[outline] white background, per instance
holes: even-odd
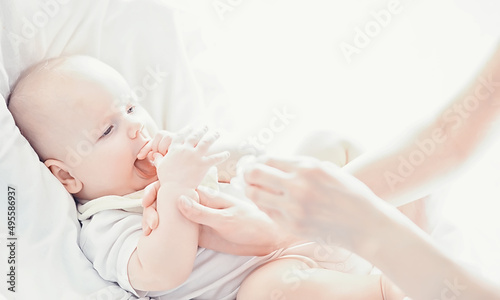
[[[352,54],[350,63],[340,48],[342,43],[354,44],[357,28],[366,32],[366,25],[376,20],[373,14],[386,9],[391,1],[335,1],[329,0],[296,1],[276,0],[206,1],[193,0],[185,2],[192,12],[198,14],[209,50],[198,64],[215,71],[228,93],[226,98],[210,102],[211,114],[216,113],[217,119],[215,123],[225,134],[243,140],[249,137],[256,137],[268,127],[273,115],[273,109],[286,110],[295,116],[283,131],[275,133],[269,145],[270,150],[285,154],[305,133],[315,129],[330,129],[356,140],[369,149],[390,142],[437,113],[441,107],[456,97],[473,80],[495,47],[500,32],[499,1],[450,0],[446,1],[399,1],[400,13],[391,15],[390,22],[380,30],[358,54]],[[452,246],[458,258],[479,267],[487,276],[498,276],[500,272],[500,171],[499,146],[495,144],[474,165],[457,175],[447,196],[444,217],[457,225],[461,230],[459,234],[442,240],[443,245]]]

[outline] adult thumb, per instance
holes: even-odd
[[[183,195],[179,197],[177,204],[178,208],[185,217],[191,221],[203,225],[210,226],[217,220],[213,217],[218,213],[215,210],[200,204],[194,200],[186,196]]]

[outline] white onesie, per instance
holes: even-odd
[[[217,299],[224,300],[234,299],[243,280],[255,269],[265,263],[278,258],[292,256],[305,262],[312,267],[322,267],[348,273],[369,274],[372,269],[372,265],[355,255],[345,250],[338,248],[332,248],[320,243],[308,243],[285,249],[281,249],[265,256],[239,256],[222,253],[199,247],[194,263],[193,271],[185,282],[174,289],[158,292],[152,292],[140,291],[133,289],[128,280],[127,271],[128,260],[135,249],[142,232],[142,214],[141,199],[144,191],[140,191],[122,197],[118,196],[105,196],[78,206],[82,227],[79,246],[98,272],[104,279],[118,283],[124,289],[139,297],[149,296],[159,299]],[[219,184],[221,191],[228,193],[241,199],[245,199],[241,188],[232,184]]]

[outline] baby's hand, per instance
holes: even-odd
[[[161,184],[170,183],[174,183],[182,187],[193,189],[197,188],[209,169],[213,166],[225,161],[229,156],[229,152],[225,151],[207,156],[208,151],[213,144],[220,136],[216,133],[207,133],[208,129],[206,127],[200,130],[193,131],[186,129],[176,134],[164,138],[160,138],[157,147],[153,141],[152,149],[158,149],[158,152],[153,151],[153,157],[155,165],[157,168],[157,174]],[[162,150],[165,151],[163,155]]]
[[[148,142],[140,151],[136,157],[140,160],[144,159],[149,156],[149,160],[153,160],[153,154],[158,153],[164,155],[167,153],[170,146],[173,138],[177,134],[164,130],[160,130],[153,139]]]
[[[210,167],[226,160],[229,155],[228,151],[208,156],[205,155],[211,146],[218,138],[218,134],[206,135],[207,128],[192,133],[188,128],[176,134],[165,131],[160,132],[155,138],[146,145],[138,156],[139,159],[143,159],[147,156],[154,156],[155,165],[157,166],[159,180],[149,185],[146,190],[142,203],[143,207],[143,215],[142,226],[144,235],[149,235],[158,225],[158,214],[156,210],[156,199],[158,191],[160,187],[160,182],[164,183],[169,182],[185,187],[191,190],[186,192],[194,192],[194,190],[199,184]],[[153,161],[153,157],[149,158]],[[177,174],[174,170],[178,170]]]

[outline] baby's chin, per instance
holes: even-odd
[[[133,190],[129,193],[131,193],[143,190],[148,186],[158,180],[157,176],[153,176],[153,177],[145,179],[141,178],[136,178],[132,184],[130,186]]]
[[[156,176],[149,179],[145,180],[144,180],[138,184],[138,185],[134,191],[134,192],[137,191],[143,190],[148,186],[154,182],[156,182],[158,180]]]

